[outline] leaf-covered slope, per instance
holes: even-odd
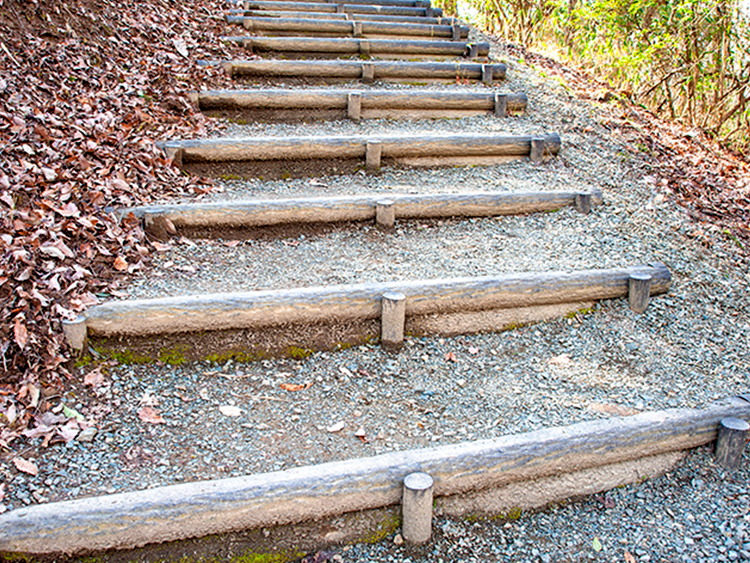
[[[184,176],[168,164],[154,142],[170,137],[202,135],[204,120],[187,104],[185,93],[208,82],[215,87],[227,81],[219,71],[198,67],[197,60],[228,57],[217,36],[224,31],[221,2],[100,0],[31,2],[26,0],[1,0],[0,5],[0,273],[0,306],[3,322],[0,328],[0,412],[13,412],[13,421],[6,414],[5,442],[31,418],[30,404],[39,407],[38,389],[61,383],[67,375],[65,366],[68,355],[60,323],[97,301],[99,295],[116,292],[122,277],[148,264],[150,249],[136,220],[118,223],[108,206],[129,205],[176,193],[210,191],[211,186]]]

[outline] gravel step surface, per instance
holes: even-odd
[[[468,522],[438,518],[433,525],[433,537],[428,546],[417,548],[394,544],[393,537],[374,545],[357,545],[334,550],[333,561],[368,563],[398,562],[402,563],[441,562],[466,563],[513,561],[520,563],[566,563],[595,561],[668,563],[687,562],[713,563],[750,560],[750,458],[746,454],[741,471],[729,475],[714,464],[706,447],[692,453],[670,473],[652,481],[621,487],[601,495],[595,495],[582,501],[554,506],[542,512],[523,514],[516,520]]]

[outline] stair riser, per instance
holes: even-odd
[[[73,553],[101,549],[137,547],[141,545],[219,533],[302,522],[399,505],[405,476],[415,471],[427,472],[435,481],[436,512],[451,515],[470,515],[474,506],[494,513],[541,506],[577,495],[589,494],[664,473],[680,458],[680,451],[704,445],[716,439],[719,422],[725,417],[750,418],[750,404],[739,398],[731,398],[702,409],[675,409],[644,413],[628,417],[586,422],[487,440],[419,450],[405,451],[260,475],[163,487],[145,491],[28,507],[0,515],[0,551],[35,553]]]
[[[379,80],[403,82],[455,82],[459,80],[479,81],[484,79],[483,64],[479,63],[415,62],[400,62],[378,61],[365,62],[338,60],[334,61],[290,61],[260,60],[258,61],[235,61],[222,64],[228,74],[236,77],[260,79],[293,79],[316,82],[360,80],[364,82]],[[492,81],[505,80],[506,66],[502,64],[492,64]],[[368,69],[371,74],[368,79]]]

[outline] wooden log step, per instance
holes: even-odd
[[[345,0],[345,4],[376,6],[391,6],[414,7],[427,9],[432,7],[430,0]],[[336,0],[304,0],[305,3],[324,4],[331,4],[335,5],[343,3]],[[253,4],[253,0],[243,0],[235,4],[243,6],[246,9],[252,9],[247,6]],[[287,3],[300,3],[296,0],[275,0],[275,1]]]
[[[282,18],[323,19],[358,21],[375,21],[409,23],[417,23],[427,25],[465,25],[459,19],[448,17],[435,17],[431,18],[415,16],[384,15],[376,14],[350,13],[303,12],[281,11],[243,10],[233,10],[226,16],[227,22],[242,25],[245,17]]]
[[[572,497],[592,494],[663,475],[684,457],[684,450],[709,444],[716,434],[716,420],[723,415],[747,419],[750,407],[734,397],[697,409],[673,409],[643,413],[629,417],[585,422],[485,440],[375,456],[219,481],[173,485],[150,490],[82,500],[33,506],[22,509],[22,515],[10,512],[0,528],[11,545],[21,552],[73,552],[95,537],[97,547],[129,546],[244,528],[267,529],[279,524],[314,520],[327,523],[319,538],[333,530],[342,536],[354,522],[345,520],[347,511],[372,510],[386,505],[395,507],[379,516],[382,522],[397,519],[404,477],[415,471],[427,471],[434,481],[435,513],[450,517],[489,517],[537,508]],[[372,528],[359,533],[372,535]]]
[[[382,294],[389,292],[402,293],[406,298],[406,316],[412,316],[525,307],[627,297],[630,276],[634,274],[652,275],[651,294],[656,295],[667,292],[671,280],[669,271],[662,263],[617,269],[535,273],[479,277],[358,284],[286,290],[257,291],[108,302],[86,310],[85,317],[88,334],[95,337],[138,336],[276,326],[297,323],[316,323],[333,320],[346,321],[379,318]]]
[[[416,90],[401,91],[387,90],[366,90],[362,91],[309,89],[296,90],[265,89],[261,90],[232,90],[208,91],[191,94],[191,99],[199,109],[213,115],[223,110],[242,114],[255,121],[279,119],[285,120],[296,117],[303,120],[318,117],[332,119],[408,118],[427,117],[439,118],[489,114],[500,117],[525,111],[528,97],[523,93],[500,94],[493,92]]]
[[[434,194],[383,194],[241,201],[228,203],[208,203],[181,205],[166,205],[146,206],[123,210],[120,215],[127,216],[131,213],[148,224],[161,222],[157,218],[165,219],[178,229],[247,228],[285,224],[371,221],[376,219],[378,204],[388,199],[393,207],[394,219],[421,219],[451,217],[471,217],[512,215],[554,210],[575,205],[580,192],[569,191],[549,192]],[[589,193],[592,204],[599,205],[602,201],[602,193],[598,190]]]
[[[377,56],[408,56],[415,55],[422,56],[465,57],[470,58],[485,57],[489,55],[489,43],[473,43],[461,41],[447,41],[372,39],[309,37],[223,37],[224,41],[241,44],[244,48],[256,53],[293,53],[298,56],[345,56],[350,55]]]
[[[295,2],[264,0],[253,0],[244,4],[244,10],[312,12],[339,13],[358,13],[365,14],[411,16],[428,17],[442,17],[444,12],[439,8],[432,8],[386,5],[358,4],[357,3],[333,4],[309,2]]]
[[[332,61],[296,60],[250,60],[246,61],[230,61],[223,63],[224,70],[232,76],[243,76],[261,78],[296,78],[318,80],[361,80],[366,83],[378,80],[411,81],[417,80],[432,81],[483,80],[492,82],[505,79],[507,68],[503,63],[488,64],[465,62],[363,61],[336,60]]]
[[[326,19],[245,17],[242,24],[249,32],[260,35],[278,35],[287,36],[306,35],[364,37],[410,37],[419,38],[424,37],[459,41],[468,39],[469,26],[430,25],[415,23],[336,20]]]
[[[0,551],[21,554],[77,554],[88,551],[133,548],[155,543],[311,521],[324,521],[350,513],[400,504],[404,477],[418,470],[433,477],[436,513],[451,517],[492,516],[540,507],[572,497],[597,493],[664,473],[682,457],[679,452],[709,444],[716,439],[719,422],[726,417],[750,420],[750,404],[734,396],[699,408],[670,409],[588,421],[499,437],[294,468],[269,473],[157,487],[152,489],[22,507],[0,514]],[[349,522],[324,528],[342,533]]]
[[[452,135],[405,135],[401,136],[273,137],[201,139],[197,140],[171,141],[160,145],[176,165],[205,174],[224,173],[225,167],[210,165],[223,164],[247,176],[288,177],[352,171],[362,167],[363,161],[368,171],[376,171],[383,165],[438,166],[495,164],[530,156],[532,144],[543,145],[545,153],[550,156],[559,153],[561,142],[557,134],[536,137],[518,136],[456,134]]]

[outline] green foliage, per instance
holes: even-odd
[[[740,150],[746,150],[750,144],[750,15],[739,8],[738,0],[465,0],[461,6],[477,24],[509,41],[539,49],[577,64],[661,115],[701,129]]]
[[[393,512],[386,515],[378,524],[375,530],[369,535],[361,539],[362,542],[368,544],[374,544],[380,542],[390,535],[396,532],[401,525],[401,517],[399,512]]]
[[[188,351],[184,348],[171,348],[169,349],[164,349],[159,352],[158,359],[162,363],[174,366],[178,366],[188,362],[184,354]]]
[[[306,348],[302,348],[295,346],[290,346],[287,350],[287,355],[292,358],[299,360],[307,358],[313,354],[313,350]]]
[[[285,551],[266,553],[257,553],[249,551],[239,556],[232,558],[232,563],[286,563],[293,560],[298,559],[304,556],[304,552],[294,551]]]
[[[138,354],[130,350],[116,350],[107,348],[103,346],[93,346],[94,350],[96,351],[100,358],[113,360],[122,365],[140,365],[151,364],[154,360],[148,356]]]

